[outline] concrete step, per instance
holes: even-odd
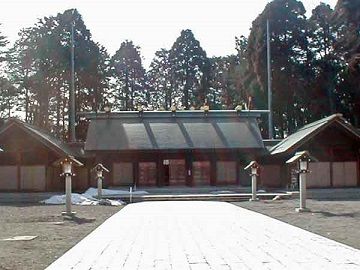
[[[233,193],[231,194],[166,194],[144,195],[138,195],[132,196],[132,202],[153,201],[223,201],[228,202],[241,201],[245,201],[251,199],[251,193]],[[260,193],[257,195],[260,200],[270,200],[277,196],[278,196],[282,199],[290,199],[292,195],[289,193]],[[127,202],[130,201],[130,196],[126,195],[127,196],[104,196],[104,198],[111,199],[120,199]]]

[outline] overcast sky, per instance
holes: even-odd
[[[93,39],[106,47],[110,54],[114,53],[125,39],[133,40],[135,44],[140,46],[142,55],[145,60],[145,66],[148,66],[156,50],[163,48],[170,48],[182,29],[190,28],[209,56],[220,56],[235,53],[234,36],[248,35],[252,22],[269,1],[265,0],[99,0],[95,1],[73,0],[0,0],[0,30],[12,42],[16,40],[18,31],[22,28],[32,26],[38,18],[56,14],[70,8],[76,8],[82,15],[86,25],[93,35]],[[318,0],[302,0],[309,15],[313,8],[321,2]],[[335,6],[337,0],[322,0],[322,2]]]

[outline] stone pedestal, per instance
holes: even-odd
[[[306,208],[306,172],[300,172],[299,176],[300,196],[300,207],[295,209],[297,213],[298,212],[309,212],[310,210]]]
[[[252,176],[251,174],[252,180],[252,197],[248,200],[251,201],[258,201],[259,199],[257,197],[257,176],[258,175],[254,174]]]
[[[97,195],[99,200],[102,199],[102,178],[99,177],[97,180]]]
[[[77,213],[72,211],[72,202],[71,198],[72,190],[71,175],[66,175],[65,178],[65,182],[66,200],[66,211],[61,213],[64,216],[70,216],[70,217],[75,215]]]

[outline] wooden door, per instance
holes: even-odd
[[[210,161],[194,161],[193,164],[193,177],[194,185],[210,185]]]
[[[307,176],[307,180],[306,180],[308,189],[309,188],[316,187],[329,187],[331,186],[330,167],[330,162],[310,162],[309,164],[309,168],[310,172]]]
[[[0,191],[13,191],[17,190],[17,166],[0,166]]]
[[[20,183],[21,190],[38,191],[45,191],[46,187],[46,170],[45,166],[41,165],[35,165],[33,166],[21,166],[21,185]]]
[[[186,185],[186,171],[185,160],[175,159],[171,160],[169,160],[169,182],[170,186],[179,185]]]
[[[217,165],[216,168],[217,172],[217,176],[216,183],[220,185],[223,184],[235,184],[237,183],[236,174],[236,162],[234,161],[217,161]]]
[[[156,163],[154,162],[139,162],[139,178],[138,185],[141,186],[156,186],[157,181],[157,172]]]
[[[332,167],[333,165],[333,186],[336,187],[356,187],[357,185],[357,162],[353,161],[355,162],[333,162]]]
[[[133,163],[129,162],[121,162],[117,163],[113,163],[113,185],[118,186],[128,186],[133,184],[133,179],[134,181],[133,174]]]

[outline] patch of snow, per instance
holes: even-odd
[[[105,196],[117,196],[130,195],[130,192],[125,190],[106,189],[102,189],[102,195]],[[97,188],[90,187],[90,188],[85,191],[82,195],[87,198],[91,199],[97,197],[98,191],[97,193]],[[140,191],[133,191],[132,194],[135,195],[143,195],[148,194],[148,192],[139,190]]]
[[[66,196],[65,194],[63,195],[55,195],[45,200],[41,201],[42,203],[49,204],[65,204],[66,200]],[[72,204],[80,204],[87,201],[91,201],[89,199],[77,193],[73,193],[72,192],[71,197]]]
[[[4,239],[1,239],[1,241],[30,241],[38,237],[39,236],[16,236],[8,238]]]
[[[103,200],[95,200],[97,199],[87,197],[77,193],[73,193],[72,192],[71,197],[72,204],[77,205],[97,205],[101,204],[106,205],[110,205],[117,206],[126,204],[122,201],[118,200],[106,200],[107,202],[106,203],[102,203]],[[65,204],[66,200],[66,195],[55,195],[45,200],[41,201],[41,203],[54,205]]]

